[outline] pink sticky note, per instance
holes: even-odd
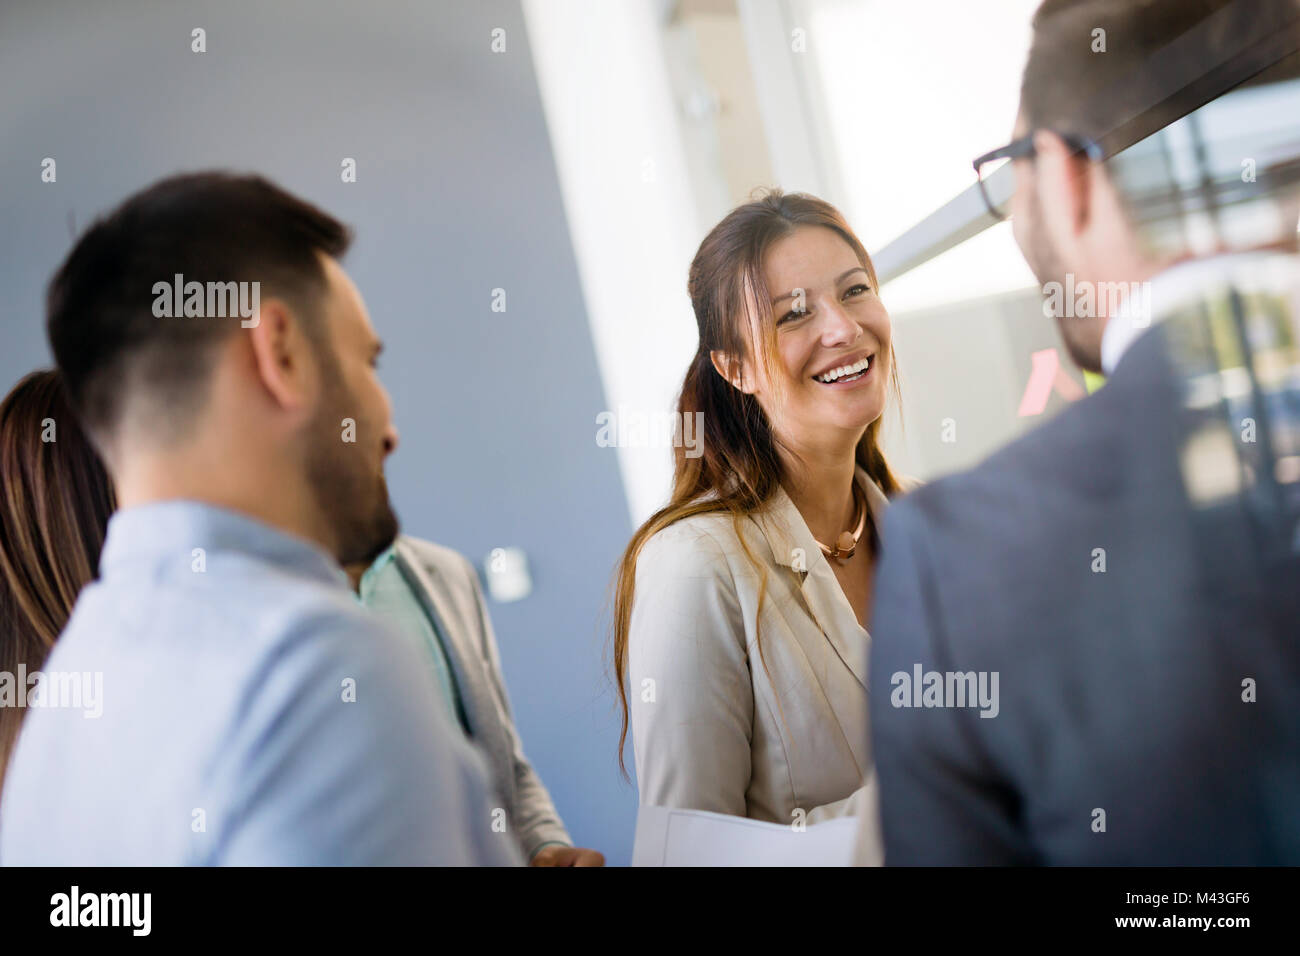
[[[1075,401],[1085,396],[1084,388],[1066,373],[1064,368],[1059,366],[1054,381],[1054,387],[1058,394],[1067,401]]]
[[[1031,372],[1018,412],[1018,417],[1036,416],[1043,413],[1060,370],[1058,353],[1054,347],[1032,353],[1031,358],[1032,363]]]

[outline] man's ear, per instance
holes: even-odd
[[[256,325],[238,332],[249,336],[255,374],[273,402],[290,412],[300,412],[310,404],[316,387],[316,369],[312,349],[299,320],[287,303],[277,297],[261,301],[260,320]]]
[[[718,374],[743,393],[752,395],[755,391],[747,363],[720,350],[711,350],[710,355],[711,362]]]
[[[1092,198],[1091,189],[1090,162],[1086,156],[1071,149],[1057,134],[1047,130],[1040,130],[1034,135],[1035,159],[1035,180],[1044,222],[1058,248],[1063,248],[1073,244],[1089,224]]]

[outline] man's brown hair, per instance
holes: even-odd
[[[117,427],[128,391],[143,389],[147,403],[165,410],[170,421],[179,427],[205,400],[214,346],[241,327],[238,322],[187,318],[158,318],[153,311],[155,282],[171,283],[176,275],[199,282],[258,282],[309,311],[327,286],[319,254],[340,257],[351,243],[350,230],[334,217],[258,176],[205,171],[162,180],[134,195],[84,232],[52,279],[47,294],[47,333],[71,402],[91,437],[97,441]],[[315,344],[325,341],[323,330],[308,320],[305,330]]]
[[[1107,157],[1159,130],[1233,88],[1300,76],[1300,0],[1045,0],[1033,16],[1033,36],[1022,80],[1020,106],[1027,127],[1085,136],[1101,145]]]

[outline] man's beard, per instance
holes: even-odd
[[[311,428],[307,456],[307,475],[310,488],[320,512],[334,524],[336,540],[336,557],[341,565],[363,564],[367,566],[395,540],[399,531],[399,521],[393,510],[381,464],[375,468],[366,451],[371,443],[343,442],[339,422],[348,415],[344,408],[355,408],[355,403],[342,396],[318,414]],[[358,423],[355,432],[364,439],[373,439],[375,430]]]
[[[1036,197],[1031,197],[1026,214],[1028,227],[1022,252],[1028,265],[1039,282],[1045,296],[1047,283],[1056,282],[1065,288],[1067,270],[1046,232],[1043,224],[1040,205]],[[1096,316],[1084,318],[1065,315],[1067,311],[1063,307],[1055,318],[1062,340],[1073,362],[1082,369],[1100,373],[1100,342],[1102,323]]]

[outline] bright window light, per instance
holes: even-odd
[[[876,251],[975,182],[971,159],[1010,140],[1019,97],[1020,76],[1028,50],[1031,17],[1041,0],[1000,0],[983,3],[942,3],[901,3],[896,0],[812,0],[805,6],[811,16],[809,54],[818,69],[847,200],[846,215],[869,251]],[[893,311],[922,308],[1036,285],[1005,224],[994,228],[888,284],[883,291]]]

